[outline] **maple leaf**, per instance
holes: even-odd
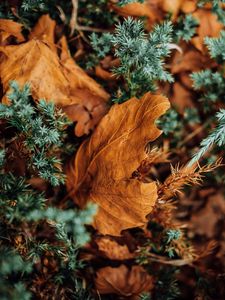
[[[130,271],[124,264],[116,268],[108,267],[102,268],[96,272],[97,276],[95,280],[96,289],[98,290],[100,294],[109,294],[111,293],[127,297],[137,295],[145,291],[150,291],[153,287],[153,280],[152,276],[148,275],[146,271],[140,266],[133,266]]]
[[[68,166],[67,175],[67,185],[69,193],[80,207],[84,207],[89,200],[97,203],[99,208],[93,224],[94,227],[104,234],[119,235],[122,230],[135,227],[143,227],[147,221],[146,217],[151,211],[157,198],[157,188],[155,182],[145,183],[139,181],[131,178],[133,173],[147,156],[145,149],[147,143],[153,141],[159,136],[161,132],[154,124],[155,120],[169,108],[169,103],[167,99],[160,95],[153,95],[146,93],[141,100],[134,98],[120,105],[115,104],[101,121],[90,138],[83,143],[79,149],[73,162]]]

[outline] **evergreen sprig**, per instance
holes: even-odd
[[[100,58],[104,57],[113,47],[115,56],[119,58],[120,64],[119,66],[113,69],[113,72],[124,79],[125,83],[125,87],[120,86],[114,101],[119,103],[125,101],[133,96],[140,97],[147,91],[155,91],[157,87],[156,84],[157,81],[173,81],[172,75],[164,69],[164,60],[170,53],[170,44],[172,41],[172,25],[169,21],[154,27],[153,31],[148,34],[145,33],[144,28],[144,23],[140,20],[135,20],[129,16],[123,23],[117,24],[114,34],[104,34],[99,39],[96,34],[92,34],[91,41],[93,47],[96,51],[96,55]],[[109,42],[111,43],[109,48]]]
[[[69,124],[68,120],[60,110],[55,108],[53,103],[48,103],[41,99],[36,106],[32,105],[29,85],[25,85],[21,90],[16,82],[11,82],[10,86],[13,91],[8,96],[11,105],[0,104],[0,118],[6,120],[9,126],[11,126],[17,130],[17,137],[23,140],[23,144],[28,154],[26,156],[29,162],[29,166],[34,172],[37,171],[40,177],[48,181],[55,186],[64,182],[65,178],[62,172],[61,162],[57,155],[63,144],[65,126]]]
[[[123,6],[128,4],[136,2],[139,3],[144,3],[144,0],[119,0],[117,5],[119,6]]]
[[[174,30],[176,38],[179,42],[179,40],[183,40],[187,42],[191,40],[191,39],[194,35],[196,33],[196,29],[199,24],[198,20],[194,18],[191,14],[187,14],[187,15],[180,17],[178,20]]]
[[[218,126],[212,131],[210,135],[201,141],[199,151],[195,154],[190,162],[190,164],[192,164],[200,159],[213,145],[217,145],[220,147],[222,147],[225,143],[225,109],[221,109],[216,115],[216,117],[218,121]]]
[[[213,58],[219,63],[224,63],[225,61],[225,31],[221,31],[220,33],[220,37],[216,38],[210,38],[206,37],[205,39],[205,43],[208,48],[210,54],[212,58]]]
[[[116,101],[119,102],[126,97],[129,98],[135,96],[140,97],[147,91],[153,91],[157,88],[155,83],[157,80],[173,82],[172,76],[164,68],[164,63],[163,59],[170,54],[170,49],[169,44],[172,40],[172,24],[169,22],[165,22],[161,25],[156,25],[151,33],[147,34],[144,31],[144,23],[139,20],[135,20],[131,18],[126,18],[124,22],[117,25],[115,32],[112,38],[112,42],[115,48],[115,56],[119,58],[120,62],[120,66],[119,66],[113,70],[115,74],[124,78],[127,86],[127,90],[122,92],[122,96]]]
[[[96,211],[96,206],[92,205],[81,211],[68,204],[63,210],[54,205],[57,195],[55,190],[51,199],[46,199],[47,189],[46,194],[37,190],[29,183],[32,176],[46,178],[45,168],[51,178],[55,176],[57,180],[48,180],[53,187],[49,187],[51,194],[54,186],[62,182],[55,174],[55,164],[61,164],[60,157],[63,145],[65,151],[64,140],[68,122],[64,115],[51,103],[47,103],[42,100],[36,104],[31,97],[28,84],[21,89],[16,82],[11,82],[12,91],[9,95],[10,105],[0,104],[0,117],[4,126],[1,137],[0,162],[0,232],[1,237],[0,248],[0,298],[5,300],[18,299],[27,300],[34,296],[29,290],[29,286],[36,277],[41,276],[42,268],[42,260],[50,256],[54,262],[55,268],[51,275],[52,290],[62,289],[74,299],[83,299],[79,296],[86,295],[86,299],[92,299],[88,290],[83,288],[77,273],[83,266],[83,262],[78,257],[80,246],[84,245],[89,239],[89,235],[86,229],[85,225],[90,223]],[[10,148],[15,141],[20,145],[25,153],[23,162],[26,166],[25,176],[19,176],[15,170],[7,169],[10,165]],[[52,165],[52,169],[47,165],[43,161],[48,160]],[[51,237],[46,238],[46,232],[51,233]],[[61,168],[59,174],[64,179]],[[32,286],[32,292],[37,288]],[[11,132],[8,137],[7,131]],[[39,167],[37,161],[41,162]],[[39,265],[39,270],[35,269]],[[74,298],[75,293],[78,298]]]

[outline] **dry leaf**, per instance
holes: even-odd
[[[197,1],[195,0],[184,0],[183,2],[182,0],[181,11],[186,14],[187,14],[191,13],[195,11],[197,7]]]
[[[6,44],[6,40],[10,37],[15,37],[17,41],[18,42],[22,42],[25,40],[23,35],[22,32],[23,25],[21,24],[8,19],[0,19],[0,45],[4,45]]]
[[[178,53],[180,52],[176,51],[171,63],[171,71],[174,75],[175,74],[186,71],[192,72],[196,72],[206,68],[207,67],[211,67],[216,64],[208,57],[209,56],[203,55],[197,50],[193,49],[187,50],[189,49],[185,49],[183,53]]]
[[[175,82],[173,85],[173,94],[171,98],[171,103],[177,108],[180,113],[183,113],[186,107],[194,107],[193,99],[193,95],[189,90],[182,86],[179,82]]]
[[[200,209],[197,213],[193,214],[192,215],[189,224],[190,230],[192,230],[195,234],[200,235],[204,235],[209,238],[214,238],[217,234],[217,226],[218,222],[222,222],[223,219],[224,221],[225,211],[225,205],[224,196],[220,193],[218,193],[208,198],[207,202],[204,208]]]
[[[122,245],[121,245],[114,240],[104,237],[102,237],[98,239],[97,238],[96,242],[98,246],[98,249],[104,253],[107,258],[114,260],[123,260],[130,259],[134,257],[134,254],[130,252],[126,244]]]
[[[68,167],[67,178],[67,186],[70,194],[79,206],[84,207],[89,200],[98,204],[98,212],[92,225],[103,234],[119,235],[122,230],[135,227],[143,227],[146,223],[146,217],[151,211],[157,198],[157,188],[155,182],[149,183],[143,183],[131,178],[133,172],[138,168],[140,164],[147,156],[145,149],[147,143],[153,141],[159,136],[161,132],[154,124],[155,120],[169,108],[169,102],[165,97],[154,95],[148,93],[140,100],[134,98],[120,105],[116,104],[112,107],[108,114],[103,118],[91,137],[82,144],[77,153],[74,162]]]
[[[109,94],[93,79],[89,76],[78,66],[70,55],[69,51],[65,37],[62,37],[59,44],[60,44],[62,49],[61,56],[61,62],[63,66],[63,74],[70,84],[69,93],[69,98],[71,99],[72,105],[64,107],[64,110],[70,118],[70,119],[79,123],[75,130],[76,135],[80,136],[84,134],[88,134],[90,130],[94,128],[105,114],[108,109],[107,102],[109,98]]]
[[[55,36],[54,38],[55,33],[55,29],[56,23],[55,21],[51,19],[49,15],[44,15],[40,17],[37,23],[30,33],[29,38],[30,40],[35,38],[48,43],[49,47],[55,52],[57,51],[55,43]]]
[[[197,11],[193,13],[193,17],[194,17],[199,21],[199,25],[196,31],[197,32],[197,36],[193,37],[191,41],[192,43],[198,50],[203,51],[204,49],[204,38],[207,37],[218,37],[220,33],[220,32],[223,28],[223,24],[219,22],[216,15],[212,14],[211,10],[202,9],[198,9]]]
[[[73,59],[70,57],[65,38],[61,39],[62,50],[60,62],[58,55],[53,49],[53,45],[49,46],[48,41],[50,38],[53,42],[53,30],[51,29],[49,36],[46,37],[46,42],[37,39],[33,39],[21,45],[5,46],[0,47],[0,50],[4,55],[0,63],[1,71],[0,76],[2,81],[4,95],[9,91],[9,82],[14,79],[22,86],[29,81],[32,95],[35,100],[43,98],[48,101],[52,100],[56,105],[60,105],[72,120],[77,122],[75,129],[76,136],[80,136],[84,134],[88,134],[95,126],[107,111],[107,102],[109,95],[75,63]],[[35,32],[38,37],[42,38],[42,27],[38,24]],[[46,20],[52,24],[48,16],[44,16],[41,21]],[[7,98],[3,97],[3,102],[7,102]]]
[[[103,69],[102,67],[98,65],[98,66],[95,67],[95,72],[96,76],[97,76],[102,79],[107,81],[111,81],[116,79],[116,77],[113,73]]]
[[[148,0],[143,3],[132,3],[125,5],[121,7],[115,4],[110,7],[118,14],[125,17],[131,16],[136,17],[147,17],[148,19],[148,29],[156,22],[161,20],[163,17],[163,13],[160,6],[162,1],[163,0]]]
[[[0,73],[4,93],[9,92],[9,82],[12,80],[16,80],[19,84],[21,86],[28,82],[30,83],[32,95],[36,101],[41,98],[48,100],[54,100],[55,103],[61,105],[67,105],[71,103],[71,99],[69,99],[68,94],[69,83],[62,72],[60,63],[57,56],[46,43],[38,40],[32,40],[20,45],[5,46],[0,47],[0,51],[6,56],[0,63],[1,72]]]
[[[140,266],[133,266],[130,271],[125,265],[121,265],[121,266],[117,268],[107,267],[101,269],[97,271],[97,276],[95,280],[96,289],[98,290],[100,294],[111,294],[109,293],[120,295],[127,297],[140,294],[144,292],[150,291],[153,287],[153,278]]]
[[[181,0],[172,0],[174,1],[168,0],[163,0],[162,7],[165,12],[170,13],[171,13],[172,17],[171,15],[173,21],[176,20],[177,17],[181,7],[183,1]]]

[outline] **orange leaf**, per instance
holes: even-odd
[[[111,6],[111,7],[114,11],[120,15],[125,17],[129,16],[138,17],[147,17],[148,19],[148,23],[150,26],[154,24],[157,21],[161,20],[163,16],[163,14],[160,7],[161,3],[161,0],[148,0],[144,3],[132,3],[125,5],[121,7],[117,5],[116,4]]]
[[[124,296],[126,297],[138,295],[144,292],[150,291],[153,287],[153,278],[149,275],[147,273],[141,266],[133,266],[130,271],[125,265],[120,265],[122,266],[116,268],[108,267],[103,268],[97,271],[97,276],[95,280],[96,289],[98,290],[100,294],[111,294],[111,293]]]
[[[0,74],[4,90],[4,93],[8,92],[9,87],[9,83],[11,80],[15,80],[22,86],[29,81],[31,88],[32,95],[36,101],[37,100],[44,97],[47,101],[52,100],[57,104],[64,105],[72,103],[67,94],[67,91],[69,87],[69,83],[62,73],[60,63],[57,56],[46,43],[38,40],[32,40],[20,45],[16,45],[0,47],[0,51],[7,57],[0,62],[1,72]]]
[[[199,71],[204,68],[209,67],[211,67],[216,64],[207,56],[209,55],[204,55],[199,51],[194,48],[189,50],[187,48],[186,51],[182,53],[176,52],[172,60],[171,67],[171,71],[174,75],[175,74],[186,71],[193,72]]]
[[[97,238],[96,242],[98,246],[98,249],[104,253],[107,258],[114,260],[123,260],[130,259],[134,257],[134,254],[130,252],[127,246],[128,245],[121,245],[116,242],[116,241],[109,238],[102,237],[98,239]]]
[[[103,234],[119,235],[122,230],[135,227],[142,227],[146,224],[147,220],[146,216],[151,212],[157,198],[157,188],[155,182],[147,183],[143,183],[131,178],[133,172],[138,168],[140,164],[147,156],[145,149],[147,143],[153,141],[159,136],[161,132],[154,124],[155,120],[167,110],[169,106],[168,100],[162,96],[153,95],[146,93],[141,100],[134,98],[120,105],[116,104],[112,107],[108,114],[103,118],[91,137],[82,144],[78,151],[74,161],[68,168],[67,185],[70,193],[76,203],[81,207],[85,206],[89,200],[98,204],[99,209],[94,221],[93,226]]]
[[[198,9],[197,11],[193,13],[193,17],[194,17],[198,20],[200,25],[197,29],[197,36],[193,37],[191,41],[192,41],[192,43],[198,50],[203,51],[204,49],[204,38],[207,37],[218,37],[220,33],[220,32],[223,28],[223,24],[219,22],[216,15],[212,14],[211,10],[202,9]]]
[[[173,21],[176,20],[177,17],[181,7],[183,0],[172,0],[174,1],[168,0],[163,0],[162,7],[165,12],[173,14],[172,15],[172,19]]]
[[[6,44],[6,40],[11,36],[15,37],[16,38],[18,42],[22,42],[25,40],[23,35],[22,32],[21,34],[23,25],[19,23],[15,22],[11,20],[5,19],[0,19],[0,45],[4,45]]]
[[[109,94],[93,79],[89,76],[76,64],[74,60],[70,55],[69,51],[65,37],[62,37],[59,43],[62,49],[61,56],[61,62],[63,66],[62,70],[65,77],[68,81],[70,83],[69,96],[72,102],[71,105],[64,107],[64,110],[67,114],[71,120],[80,122],[77,127],[76,125],[75,132],[78,137],[79,136],[90,133],[89,132],[91,128],[92,130],[95,126],[105,114],[108,109],[107,102],[109,98]]]
[[[30,83],[32,95],[36,101],[43,97],[48,101],[52,100],[57,105],[61,106],[71,120],[77,122],[77,126],[75,128],[75,132],[77,136],[89,133],[95,126],[106,112],[107,108],[106,102],[109,96],[104,89],[85,73],[74,61],[70,56],[67,46],[65,38],[62,39],[62,45],[61,62],[52,44],[49,46],[47,37],[45,42],[37,39],[33,39],[20,45],[6,46],[0,47],[0,50],[4,55],[0,63],[1,71],[0,75],[3,86],[3,92],[7,94],[10,80],[16,80],[21,86],[28,82]],[[3,102],[8,102],[4,96]],[[35,33],[39,36],[38,29]],[[40,39],[42,36],[40,27],[40,29]],[[46,15],[45,18],[50,22]],[[53,37],[50,38],[53,42]]]
[[[185,14],[191,13],[195,11],[197,7],[197,1],[195,0],[184,0],[186,1],[182,1],[181,9],[183,13],[187,13]]]
[[[55,52],[56,52],[55,40],[54,36],[55,32],[56,22],[49,17],[49,15],[44,15],[40,17],[37,23],[30,33],[29,38],[30,40],[35,38],[43,41],[47,42],[50,48]]]

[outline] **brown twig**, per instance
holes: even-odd
[[[70,25],[69,25],[71,30],[70,32],[70,36],[72,36],[73,35],[75,30],[79,31],[83,31],[100,32],[106,32],[109,30],[87,26],[85,26],[79,25],[77,20],[78,14],[78,0],[70,0],[72,1],[72,5],[73,7],[70,21]]]

